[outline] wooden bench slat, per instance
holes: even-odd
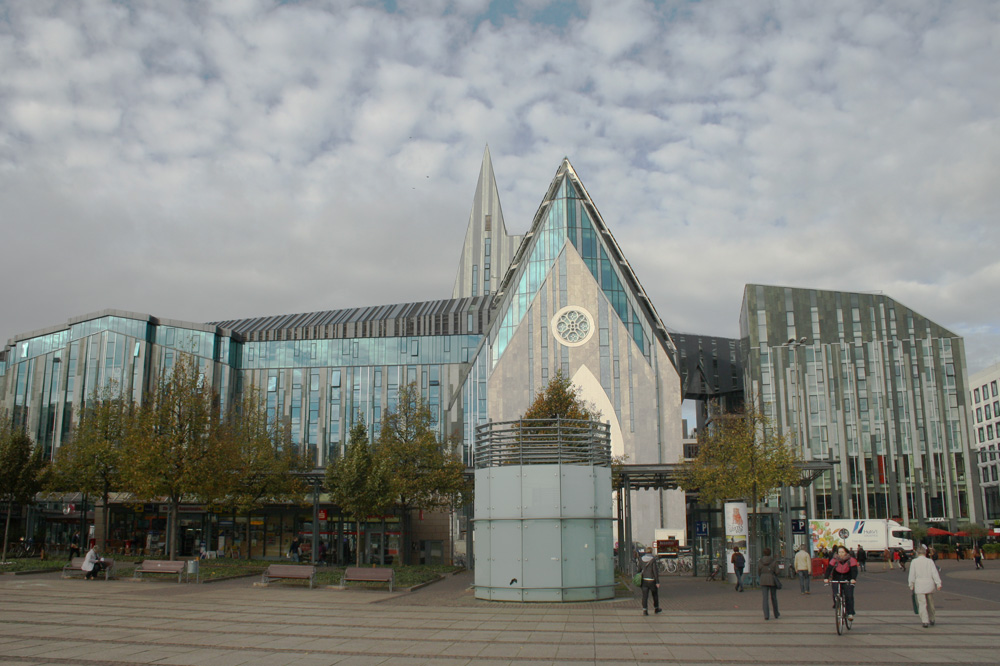
[[[133,576],[140,579],[142,573],[162,573],[177,574],[179,583],[181,582],[183,573],[186,567],[186,561],[155,560],[143,560],[133,572]]]
[[[270,579],[294,579],[309,580],[311,590],[313,587],[316,570],[316,566],[302,565],[293,565],[271,564],[262,575],[262,583],[267,584]]]
[[[62,571],[63,577],[67,577],[69,574],[77,572],[86,573],[82,568],[86,560],[86,557],[73,557],[68,564],[63,567]],[[104,559],[103,564],[105,565],[104,572],[107,581],[114,566],[114,560]]]
[[[346,582],[385,582],[389,584],[389,591],[392,592],[394,584],[394,570],[387,568],[374,568],[348,567],[345,571],[342,578],[341,584],[342,588]]]

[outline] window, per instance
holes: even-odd
[[[984,444],[985,440],[985,433],[984,428],[980,427],[978,430],[979,438],[979,442]]]
[[[978,388],[974,389],[974,402],[978,404],[981,400],[980,399],[980,391]]]
[[[984,408],[985,417],[986,421],[992,419],[992,412],[990,404],[986,404]]]
[[[997,397],[998,395],[998,381],[996,380],[992,380],[991,385],[992,397]]]
[[[988,424],[987,429],[987,439],[992,440],[993,438],[993,426]]]
[[[978,407],[976,411],[976,422],[980,424],[983,420],[983,411],[982,407]]]

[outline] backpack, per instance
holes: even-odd
[[[745,559],[742,553],[735,553],[733,562],[734,568],[741,569],[745,568]]]

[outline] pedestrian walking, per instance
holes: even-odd
[[[758,562],[757,569],[762,595],[763,612],[765,621],[769,620],[769,596],[770,604],[773,608],[775,620],[780,618],[777,597],[777,591],[780,587],[776,560],[772,557],[770,548],[765,547],[762,551],[762,556]]]
[[[659,571],[656,560],[652,552],[652,548],[647,548],[646,552],[641,559],[641,580],[643,616],[648,615],[648,599],[650,592],[652,593],[654,608],[656,615],[662,611],[660,607],[658,590],[660,585],[659,578]]]
[[[941,579],[936,566],[933,561],[926,557],[927,549],[926,545],[920,545],[917,550],[917,556],[911,565],[908,577],[909,588],[916,597],[920,619],[924,628],[935,624],[935,610],[933,600],[933,592],[942,588]]]
[[[856,555],[855,557],[858,562],[860,571],[865,573],[866,569],[867,557],[867,553],[864,549],[862,545],[858,544]]]
[[[808,552],[804,546],[800,546],[796,548],[796,554],[794,560],[794,567],[799,579],[800,587],[800,594],[810,594],[810,588],[811,568],[812,562]]]
[[[734,547],[731,559],[736,577],[735,591],[742,592],[744,591],[742,580],[745,567],[745,556],[740,552],[739,547]]]
[[[983,554],[982,547],[978,545],[974,547],[973,553],[973,557],[975,564],[975,569],[984,569],[982,562],[983,558]]]

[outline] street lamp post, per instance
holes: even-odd
[[[804,433],[804,412],[800,415],[800,410],[802,399],[798,366],[798,349],[808,344],[807,338],[803,336],[798,339],[791,337],[785,344],[777,346],[788,348],[792,352],[794,387],[794,407],[796,444],[801,453],[803,449]],[[791,489],[787,486],[783,486],[781,492],[781,504],[782,528],[785,535],[785,558],[789,563],[788,571],[790,575],[794,575],[790,554],[790,546],[794,538],[792,533],[791,514]],[[805,490],[807,513],[811,513],[811,493]]]

